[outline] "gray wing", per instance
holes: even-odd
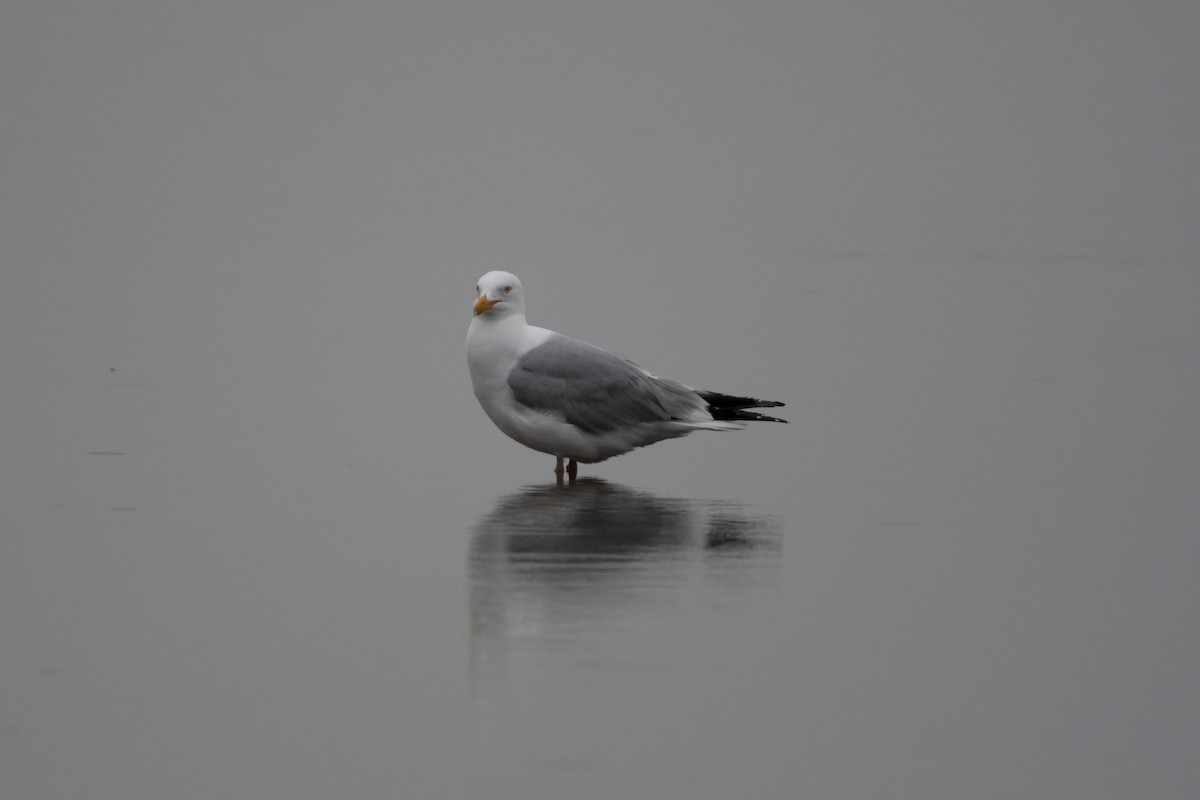
[[[634,364],[604,350],[566,337],[558,336],[520,356],[507,381],[518,403],[538,410],[561,414],[566,421],[589,433],[603,433],[637,424],[690,418],[698,411],[703,411],[705,404],[693,390],[676,382],[650,376]]]

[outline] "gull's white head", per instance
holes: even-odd
[[[485,315],[489,318],[505,317],[511,314],[525,315],[525,308],[522,284],[514,274],[502,271],[491,271],[481,277],[476,286],[477,299],[474,304],[474,316]]]

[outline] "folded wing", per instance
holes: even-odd
[[[646,423],[711,420],[706,410],[707,403],[697,392],[677,382],[652,376],[636,365],[608,351],[562,336],[557,336],[521,356],[509,376],[508,383],[517,401],[526,407],[557,415],[586,432],[596,434]]]

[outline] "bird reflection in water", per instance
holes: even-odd
[[[665,498],[596,479],[581,479],[571,487],[531,486],[502,498],[474,527],[469,557],[472,677],[478,693],[503,678],[507,662],[528,658],[538,660],[603,658],[604,648],[589,647],[589,637],[608,635],[649,614],[661,617],[697,600],[728,600],[773,581],[781,547],[780,523],[770,516],[750,513],[744,505],[720,501]]]

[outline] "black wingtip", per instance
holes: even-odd
[[[766,401],[754,398],[733,396],[709,391],[698,391],[699,396],[707,403],[707,409],[716,421],[766,421],[787,423],[787,420],[748,410],[754,408],[765,408],[784,407],[785,403],[777,401]]]

